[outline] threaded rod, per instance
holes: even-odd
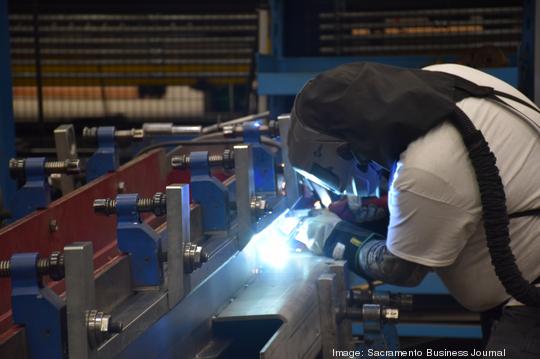
[[[166,196],[164,193],[158,192],[151,198],[137,198],[137,210],[139,213],[146,212],[153,212],[156,216],[160,216],[166,214]],[[93,205],[94,211],[99,214],[107,215],[116,214],[117,207],[117,203],[116,199],[106,198],[108,199],[96,199]]]

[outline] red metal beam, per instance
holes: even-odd
[[[150,196],[159,191],[164,191],[170,177],[163,150],[154,150],[120,167],[116,172],[105,175],[55,201],[46,209],[37,211],[0,230],[0,259],[9,259],[13,253],[28,252],[37,252],[45,256],[56,250],[62,250],[64,246],[70,243],[80,241],[93,241],[94,253],[94,267],[96,271],[119,255],[116,245],[116,218],[95,215],[92,206],[93,200],[97,198],[116,197],[119,183],[124,181],[126,193],[138,193],[142,196]],[[0,338],[4,338],[7,331],[13,332],[11,318],[10,279],[0,279]],[[64,290],[64,283],[61,281],[50,285],[60,295]],[[183,173],[176,172],[175,182],[189,182],[189,178]],[[56,220],[58,227],[58,231],[50,231],[50,220]]]

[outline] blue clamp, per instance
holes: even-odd
[[[45,208],[49,205],[51,198],[50,188],[48,184],[48,177],[45,171],[45,164],[46,160],[43,156],[36,158],[29,158],[25,159],[25,165],[24,169],[26,182],[16,193],[13,200],[12,211],[12,215],[15,220],[23,217],[37,209]]]
[[[191,193],[193,201],[200,204],[202,211],[202,224],[204,232],[212,231],[227,230],[230,226],[230,218],[229,197],[227,189],[223,183],[211,175],[207,151],[198,151],[190,153],[191,187]]]
[[[97,141],[98,147],[96,152],[88,159],[86,167],[86,178],[88,182],[93,180],[109,172],[115,171],[119,165],[119,157],[116,146],[115,139],[115,127],[110,126],[108,127],[97,127]]]
[[[370,348],[379,351],[395,351],[399,349],[399,338],[396,326],[392,323],[385,323],[380,316],[370,316],[370,318],[363,317],[361,324],[363,335],[362,343],[359,345],[359,349],[367,351]],[[369,306],[376,311],[380,311],[380,306],[373,304],[365,304],[362,310],[364,313],[364,307]]]
[[[12,312],[14,322],[25,327],[27,341],[30,358],[65,358],[66,329],[65,331],[66,316],[65,303],[49,288],[42,285],[37,269],[38,253],[22,253],[12,255],[10,262],[10,271],[12,291]]]
[[[162,283],[162,268],[160,260],[161,248],[160,238],[154,230],[146,224],[141,222],[140,216],[137,208],[138,194],[121,194],[116,197],[117,231],[117,236],[118,248],[124,253],[128,253],[130,257],[131,274],[133,283],[135,287],[158,286]]]
[[[243,124],[243,139],[246,144],[251,144],[253,156],[255,194],[276,194],[276,180],[274,156],[270,150],[261,144],[260,124],[257,122],[247,122]]]

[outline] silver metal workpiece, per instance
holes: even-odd
[[[69,354],[71,358],[83,359],[94,358],[97,353],[91,349],[88,340],[85,312],[95,308],[95,285],[93,271],[93,246],[91,242],[77,242],[64,247],[64,256],[66,271],[65,277],[66,293],[67,319],[67,331]]]
[[[279,124],[279,128],[281,140],[281,149],[284,166],[284,173],[286,190],[287,204],[290,207],[292,207],[299,197],[299,182],[296,173],[293,168],[289,160],[289,151],[287,139],[290,128],[291,121],[290,114],[286,114],[284,115],[280,115],[277,120]]]
[[[167,205],[167,280],[168,291],[167,296],[169,310],[174,307],[189,290],[189,281],[184,272],[184,257],[183,249],[184,243],[190,242],[190,216],[189,193],[189,184],[173,184],[166,187],[166,194],[168,198]]]
[[[348,300],[347,301],[348,283],[348,270],[346,266],[346,261],[342,260],[338,260],[330,264],[330,271],[335,274],[334,284],[335,284],[336,305],[339,312],[343,312],[347,310]],[[344,318],[337,323],[337,340],[339,349],[344,350],[353,350],[354,348],[352,334],[352,321],[346,318]]]
[[[327,273],[320,276],[317,282],[318,295],[319,301],[319,310],[321,326],[322,350],[323,359],[334,359],[333,350],[338,348],[337,333],[338,335],[338,326],[336,318],[336,311],[334,306],[335,290],[335,283],[336,273]]]
[[[249,242],[254,233],[253,226],[251,203],[251,200],[254,196],[254,189],[253,166],[252,153],[251,146],[247,145],[239,145],[234,146],[235,160],[236,194],[236,200],[239,243],[241,249]]]

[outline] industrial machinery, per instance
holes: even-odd
[[[399,342],[396,325],[402,311],[413,309],[413,295],[379,291],[373,285],[359,288],[357,279],[349,281],[345,262],[312,255],[293,240],[306,212],[317,199],[302,196],[301,183],[288,162],[287,136],[290,118],[287,114],[269,122],[266,113],[259,117],[250,116],[225,124],[192,130],[188,139],[170,141],[168,136],[178,134],[172,126],[147,127],[123,133],[110,128],[85,129],[85,137],[98,138],[98,151],[87,161],[101,165],[116,162],[114,149],[116,137],[145,137],[145,129],[165,138],[140,150],[142,154],[122,165],[105,169],[96,177],[78,188],[66,187],[62,198],[31,208],[36,210],[0,230],[0,358],[126,358],[149,357],[202,358],[314,358],[322,352],[323,358],[332,358],[333,350],[396,349]],[[56,131],[59,162],[52,165],[44,159],[16,159],[10,165],[12,173],[27,180],[19,196],[25,206],[41,197],[47,189],[49,169],[62,167],[64,175],[79,168],[72,127],[63,126]],[[404,317],[410,322],[425,322],[426,317],[412,311]],[[476,326],[478,318],[460,316],[459,323]]]

